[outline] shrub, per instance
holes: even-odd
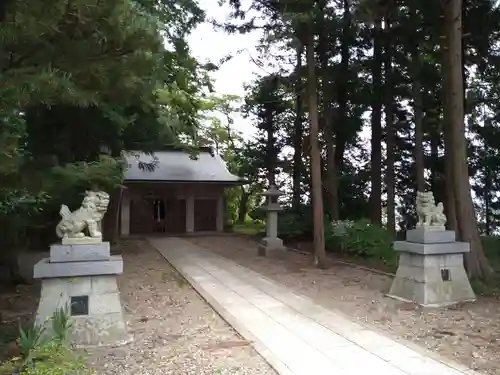
[[[27,363],[19,375],[66,375],[70,374],[79,375],[89,375],[93,372],[87,369],[82,359],[76,357],[69,347],[63,343],[54,340],[42,346],[31,353],[31,361]]]
[[[500,271],[500,236],[482,236],[481,239],[483,246],[484,252],[489,261],[491,266],[497,271]]]
[[[369,220],[364,219],[357,221],[339,221],[331,223],[327,228],[325,232],[326,245],[328,249],[339,247],[342,252],[350,255],[367,258],[377,258],[388,261],[394,259],[395,255],[392,246],[392,239],[388,232],[383,228],[377,225],[372,224]]]
[[[262,206],[257,206],[259,207],[256,207],[248,213],[248,215],[252,220],[256,220],[265,221],[267,212],[264,210]]]
[[[20,348],[21,358],[13,358],[9,361],[0,364],[0,374],[25,375],[88,375],[93,373],[86,368],[84,362],[75,356],[66,342],[69,328],[71,327],[69,316],[69,307],[59,307],[53,314],[51,318],[53,337],[47,336],[44,325],[39,325],[35,323],[25,328],[20,327],[18,344]]]
[[[26,327],[19,327],[19,341],[20,353],[23,358],[28,358],[31,352],[40,346],[44,344],[45,340],[44,336],[45,330],[45,326],[34,323]]]
[[[69,305],[62,307],[58,307],[54,312],[52,318],[52,329],[54,333],[54,339],[61,343],[66,342],[69,329],[71,328],[70,315],[70,309]]]
[[[289,240],[293,239],[296,240],[305,239],[309,239],[312,235],[312,220],[311,216],[298,212],[289,211],[285,211],[279,214],[278,225],[278,233],[280,237],[285,240]]]
[[[264,233],[265,231],[265,223],[260,220],[254,220],[252,221],[248,221],[243,224],[234,224],[231,228],[233,232],[241,234],[250,235],[260,235]]]

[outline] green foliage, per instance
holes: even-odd
[[[240,199],[241,195],[241,188],[233,188],[229,189],[225,189],[224,193],[224,197],[226,205],[225,219],[227,223],[232,223],[236,221],[238,214],[238,203]]]
[[[25,215],[30,216],[42,212],[42,205],[50,198],[46,193],[40,192],[36,196],[24,189],[20,190],[8,190],[5,195],[2,196],[0,202],[0,216],[7,215],[12,219],[12,215],[18,216]]]
[[[213,67],[201,65],[190,55],[185,39],[188,32],[204,19],[204,14],[195,1],[174,2],[170,0],[150,1],[109,0],[71,1],[65,0],[6,1],[4,18],[0,24],[0,173],[0,224],[8,234],[0,239],[2,250],[10,252],[31,242],[38,243],[32,228],[49,225],[58,218],[58,207],[62,202],[72,206],[80,203],[80,195],[85,189],[98,188],[111,192],[122,180],[122,164],[121,155],[124,150],[150,151],[166,144],[178,144],[182,136],[193,137],[199,121],[201,91],[210,84],[208,73]]]
[[[327,248],[333,249],[340,245],[340,250],[346,254],[353,256],[367,258],[376,258],[385,261],[394,261],[395,254],[392,248],[392,244],[393,240],[387,231],[383,228],[373,224],[367,219],[356,221],[338,221],[330,224],[325,231],[325,237]]]
[[[231,222],[238,221],[241,225],[249,210],[253,209],[257,203],[257,193],[262,189],[262,185],[258,179],[258,167],[250,143],[244,141],[241,132],[235,129],[233,116],[241,111],[241,98],[234,95],[225,95],[217,96],[213,95],[202,101],[202,121],[197,133],[196,142],[201,146],[209,146],[222,156],[230,172],[244,179],[248,184],[232,189],[226,189],[225,195],[226,207],[226,219]]]
[[[69,374],[82,375],[89,375],[93,373],[93,371],[86,369],[84,361],[80,358],[75,357],[70,348],[63,344],[56,341],[52,341],[42,346],[32,352],[32,356],[33,360],[20,373],[20,375],[65,375]]]
[[[79,162],[63,165],[65,166],[56,166],[51,169],[50,178],[47,182],[45,189],[50,192],[51,196],[58,197],[64,197],[68,196],[68,192],[73,194],[76,190],[82,193],[87,189],[101,189],[107,191],[111,191],[123,182],[123,162],[121,158],[113,158],[105,155],[101,155],[98,161],[84,162]]]
[[[73,324],[70,321],[70,307],[68,304],[67,306],[59,307],[55,310],[52,316],[51,322],[55,340],[60,343],[65,343],[67,339],[69,330]]]
[[[258,173],[260,178],[269,178],[269,173],[279,173],[281,170],[280,166],[281,152],[285,144],[285,138],[276,136],[280,130],[289,123],[293,123],[293,103],[291,93],[287,84],[286,78],[278,74],[274,74],[259,78],[253,82],[247,89],[247,93],[242,111],[246,117],[252,116],[257,132],[257,136],[252,141],[248,142],[246,153],[248,158],[252,160],[251,167]]]
[[[278,233],[281,238],[285,240],[302,240],[310,238],[313,228],[311,207],[303,206],[298,209],[287,209],[279,214],[278,227]]]
[[[498,272],[500,272],[500,236],[496,235],[494,236],[481,236],[481,239],[486,257],[487,257],[492,267]]]
[[[233,232],[241,234],[252,235],[256,235],[260,234],[265,233],[266,227],[265,228],[265,223],[259,220],[254,220],[256,221],[246,221],[245,223],[241,224],[234,224],[232,230],[233,228]]]
[[[69,306],[57,308],[51,318],[53,336],[49,336],[44,325],[39,325],[34,323],[24,328],[19,327],[19,343],[22,358],[14,358],[4,363],[0,364],[0,371],[8,372],[10,373],[14,372],[20,375],[65,375],[69,374],[82,375],[91,375],[93,372],[87,369],[82,359],[75,356],[68,345],[67,340],[68,331],[71,327],[70,319]]]
[[[304,218],[300,215],[296,213],[287,213],[280,216],[279,220],[278,229],[278,233],[280,237],[285,240],[288,239],[298,239],[304,236],[306,229],[304,226]]]
[[[496,280],[487,282],[476,278],[472,278],[470,282],[472,288],[477,295],[488,297],[497,297],[500,293],[500,280]]]
[[[249,212],[249,215],[251,219],[256,220],[265,221],[266,219],[266,210],[262,207],[260,205]]]
[[[30,357],[31,353],[46,342],[46,339],[44,335],[46,330],[44,326],[34,323],[26,327],[19,327],[19,344],[21,351],[22,357],[26,359]]]
[[[294,209],[288,208],[279,213],[278,220],[278,233],[279,237],[285,240],[296,240],[307,239],[312,232],[312,220],[310,208],[307,206],[303,206],[298,209]],[[258,206],[249,213],[251,219],[257,222],[266,222],[267,212],[262,206]]]
[[[12,361],[6,361],[2,363],[0,363],[0,374],[4,374],[8,375],[12,374],[16,374],[18,367],[16,363]]]
[[[14,1],[7,9],[7,19],[2,25],[0,40],[2,46],[9,57],[2,62],[3,82],[0,95],[2,107],[11,108],[14,104],[23,106],[38,103],[50,105],[64,103],[79,106],[99,105],[112,97],[125,103],[131,100],[137,91],[151,86],[151,81],[143,79],[150,76],[161,59],[162,43],[157,23],[149,13],[142,12],[128,0],[116,0],[104,3],[96,0],[68,2],[64,0],[52,0],[48,3],[41,1],[28,2]]]

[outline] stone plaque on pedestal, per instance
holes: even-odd
[[[407,231],[406,241],[395,241],[394,250],[400,252],[397,272],[387,296],[403,301],[414,302],[426,307],[436,307],[450,305],[462,302],[475,300],[475,296],[464,268],[463,254],[470,251],[469,243],[457,242],[454,231],[448,231],[444,229],[444,223],[446,219],[438,221],[439,217],[443,218],[442,211],[442,206],[437,211],[441,216],[436,215],[432,205],[421,207],[417,199],[417,212],[420,212],[419,217],[420,224],[416,229]],[[433,197],[429,197],[429,192],[424,198],[434,203]],[[433,224],[437,221],[437,226]]]
[[[69,311],[71,327],[68,333],[70,342],[76,346],[114,346],[126,344],[133,339],[129,333],[122,306],[116,277],[123,272],[123,261],[121,256],[111,256],[109,242],[103,242],[100,230],[100,220],[105,213],[109,196],[102,192],[87,192],[81,209],[72,213],[66,208],[60,210],[62,219],[57,228],[57,233],[63,240],[63,244],[53,244],[50,249],[50,257],[39,261],[34,268],[34,278],[42,280],[41,295],[36,317],[37,324],[45,325],[50,333],[52,315],[59,307]],[[88,237],[83,234],[84,229],[88,230]],[[98,206],[99,215],[93,214]]]
[[[41,295],[36,318],[37,324],[46,324],[47,330],[51,328],[50,319],[55,309],[68,307],[71,314],[71,326],[69,337],[71,343],[77,346],[111,346],[125,344],[131,341],[121,303],[116,277],[123,272],[123,261],[121,256],[110,256],[109,243],[103,242],[99,244],[78,245],[79,252],[74,252],[74,245],[64,245],[56,244],[51,246],[51,257],[42,260],[34,266],[34,278],[42,280]]]

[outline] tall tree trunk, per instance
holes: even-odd
[[[246,192],[242,186],[241,188],[241,194],[238,207],[238,223],[240,224],[244,224],[248,211],[248,204],[250,196],[250,193]]]
[[[419,48],[417,44],[412,52],[412,68],[413,90],[414,107],[415,135],[415,146],[414,150],[415,164],[417,187],[417,191],[424,192],[425,190],[425,173],[423,141],[423,124],[422,101],[422,90],[420,70]]]
[[[382,96],[383,98],[381,77],[382,73],[382,55],[381,32],[381,20],[376,20],[373,28],[374,50],[374,56],[372,69],[373,83],[371,126],[371,191],[370,201],[371,207],[371,219],[373,223],[381,225],[381,171],[382,155],[381,151],[382,133],[381,123],[382,107]]]
[[[0,226],[6,231],[0,239],[0,265],[6,266],[9,271],[10,281],[13,285],[24,284],[27,282],[22,275],[19,262],[19,256],[21,252],[22,242],[18,239],[28,237],[23,232],[18,225],[13,225],[13,222],[0,220]]]
[[[292,206],[295,210],[301,205],[301,173],[303,169],[302,166],[303,161],[302,158],[302,139],[303,133],[302,124],[303,116],[302,89],[303,89],[301,73],[302,67],[302,58],[304,47],[300,41],[296,51],[295,82],[294,88],[295,90],[295,105],[296,115],[294,123],[293,146],[294,144],[293,170],[292,175],[293,183],[293,191]]]
[[[440,133],[439,129],[436,124],[431,126],[434,126],[430,130],[430,143],[431,177],[431,190],[434,192],[438,191],[440,187],[440,181],[439,176],[441,172],[439,166],[439,153]]]
[[[268,108],[265,109],[266,115],[266,122],[267,144],[267,160],[268,180],[269,186],[275,185],[275,176],[276,158],[274,146],[275,142],[273,120],[273,114],[269,104],[267,104],[264,106]]]
[[[453,182],[455,187],[457,220],[459,240],[470,243],[471,251],[465,255],[465,263],[469,277],[488,278],[494,273],[484,254],[480,237],[477,226],[476,215],[472,201],[467,162],[467,145],[465,136],[463,83],[462,48],[462,0],[444,0],[445,24],[448,30],[447,35],[448,59],[450,75],[449,86],[451,104],[450,102],[451,117],[450,132],[451,144],[453,151],[453,162],[452,166]]]
[[[336,196],[340,207],[340,201],[338,196],[339,182],[339,178],[342,168],[344,159],[344,155],[347,143],[347,137],[348,131],[344,125],[348,117],[348,95],[349,73],[350,47],[350,36],[351,16],[349,0],[343,0],[343,12],[341,44],[341,58],[339,74],[337,81],[338,114],[335,119],[337,126],[335,126],[335,177],[337,181],[335,185],[337,188]]]
[[[14,249],[13,248],[9,249],[0,249],[3,254],[0,258],[0,265],[4,265],[8,268],[10,276],[10,282],[14,285],[27,284],[27,280],[22,275],[20,266],[19,261],[20,250]]]
[[[327,24],[325,20],[324,10],[326,6],[326,0],[321,0],[319,3],[319,36],[319,45],[318,51],[322,77],[321,79],[322,85],[323,109],[323,113],[326,147],[326,182],[327,204],[327,213],[330,221],[338,220],[339,216],[339,212],[338,191],[336,174],[335,155],[334,123],[332,103],[332,91],[329,73],[328,52],[330,48],[330,44],[328,38]]]
[[[309,107],[310,129],[310,145],[312,192],[313,210],[314,240],[314,264],[318,267],[322,268],[326,267],[325,239],[324,238],[324,221],[321,172],[321,155],[319,143],[319,121],[318,110],[317,85],[315,67],[314,44],[314,38],[312,25],[310,23],[308,31],[306,47]]]
[[[445,146],[444,165],[445,182],[446,198],[445,211],[447,218],[447,228],[451,230],[458,231],[456,205],[456,196],[453,177],[452,167],[454,162],[452,138],[452,118],[453,114],[452,101],[452,92],[449,90],[450,86],[451,73],[449,69],[450,65],[450,57],[448,53],[448,38],[449,28],[445,23],[444,28],[444,37],[441,42],[442,76],[442,87],[443,115],[444,142]]]
[[[391,32],[392,34],[390,16],[387,16],[385,24],[385,49],[384,53],[385,83],[385,119],[387,139],[386,142],[387,150],[386,167],[387,165],[386,174],[387,204],[387,229],[393,236],[395,233],[395,181],[394,164],[395,158],[394,154],[395,144],[395,134],[393,108],[393,100],[392,59]]]
[[[485,172],[485,181],[484,192],[485,214],[485,234],[489,237],[491,234],[491,219],[490,214],[491,208],[491,200],[492,182],[491,169],[486,165]]]

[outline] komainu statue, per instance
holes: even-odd
[[[96,242],[102,241],[101,222],[108,208],[110,197],[108,193],[101,191],[86,191],[85,195],[80,208],[72,213],[66,205],[61,205],[60,214],[62,218],[56,228],[57,235],[61,238],[63,244],[75,243]],[[88,236],[84,233],[85,229],[88,233]]]
[[[447,219],[444,213],[444,208],[441,202],[436,205],[434,197],[432,192],[417,192],[416,203],[416,207],[418,219],[417,227],[424,227],[430,229],[440,229],[444,230]]]

